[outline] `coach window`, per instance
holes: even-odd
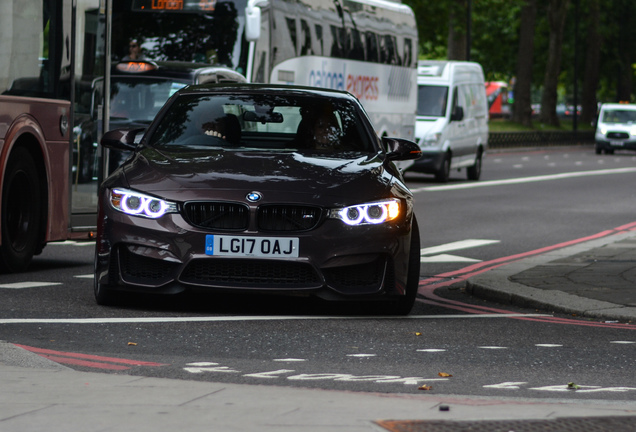
[[[337,58],[343,58],[344,56],[343,44],[342,42],[344,38],[343,29],[332,25],[330,27],[332,38],[332,43],[330,56]]]
[[[402,66],[411,67],[412,61],[413,61],[412,56],[412,40],[409,38],[405,38],[404,41],[404,53]]]
[[[302,56],[309,55],[313,55],[311,32],[310,27],[306,20],[301,20],[301,38],[302,42],[300,55]]]
[[[354,60],[359,60],[364,61],[364,48],[360,33],[357,29],[350,29],[350,32],[348,40],[349,44],[349,51],[347,57]]]
[[[320,49],[318,55],[324,55],[323,31],[323,27],[321,25],[317,24],[316,24],[314,28],[315,30],[316,39],[320,45]]]
[[[296,55],[297,49],[297,34],[296,19],[294,18],[286,18],[286,21],[290,36],[293,49],[294,55]]]
[[[370,62],[379,62],[378,47],[377,43],[376,34],[368,30],[365,35],[366,44],[366,60]]]

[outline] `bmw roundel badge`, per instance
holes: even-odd
[[[250,192],[246,197],[248,201],[252,202],[256,202],[262,199],[262,195],[258,192]]]

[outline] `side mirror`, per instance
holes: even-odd
[[[386,160],[391,161],[395,161],[412,160],[420,158],[422,155],[422,151],[416,143],[405,139],[384,137],[382,141],[386,149],[387,149]]]
[[[453,109],[453,111],[451,115],[451,121],[459,121],[463,120],[464,116],[464,112],[462,107],[458,105]]]
[[[116,129],[105,133],[100,141],[101,145],[107,148],[118,150],[132,151],[136,149],[138,141],[146,130],[142,128],[137,128],[133,129]]]
[[[245,10],[245,37],[248,42],[256,41],[260,38],[261,28],[261,11],[260,7],[256,6],[257,0],[249,0]]]

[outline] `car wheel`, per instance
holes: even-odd
[[[409,264],[406,288],[406,292],[404,296],[399,299],[395,308],[394,313],[397,315],[408,315],[412,309],[415,302],[419,287],[420,273],[420,237],[419,228],[415,216],[413,216],[412,227],[411,240],[409,256]]]
[[[97,268],[98,259],[97,250],[95,254],[94,269],[94,294],[97,305],[108,306],[112,306],[118,304],[118,295],[105,287],[100,283]]]
[[[602,147],[601,147],[597,144],[595,147],[595,151],[596,155],[601,155],[603,150]]]
[[[472,180],[476,181],[479,180],[481,174],[482,162],[482,153],[483,152],[479,151],[476,157],[474,165],[467,168],[467,176],[468,180]]]
[[[32,156],[25,148],[16,148],[12,153],[8,161],[3,188],[3,197],[1,211],[2,238],[0,266],[4,271],[17,272],[26,270],[38,248],[38,241],[42,211],[41,191],[39,185],[39,176]]]
[[[413,220],[409,256],[409,262],[406,287],[405,288],[405,294],[397,299],[384,304],[380,313],[384,315],[408,315],[413,308],[419,288],[420,268],[420,236],[417,222],[414,215]],[[377,312],[377,308],[372,310]]]
[[[451,165],[451,156],[448,152],[445,156],[441,166],[439,170],[435,175],[436,181],[444,183],[448,181],[450,175]]]

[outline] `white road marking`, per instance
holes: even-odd
[[[444,252],[454,251],[483,246],[497,243],[501,242],[498,240],[476,239],[465,239],[467,240],[457,241],[441,245],[432,247],[424,248],[420,250],[420,255],[429,255],[438,254]]]
[[[508,349],[507,347],[497,346],[480,346],[477,348],[484,349],[489,349],[493,350],[504,349]]]
[[[438,381],[448,381],[448,378],[403,377],[394,375],[364,375],[358,376],[350,374],[334,373],[303,373],[291,375],[295,370],[280,369],[278,370],[244,374],[241,376],[254,378],[269,379],[281,378],[293,381],[320,381],[329,380],[333,381],[354,382],[396,383],[402,383],[405,385],[417,385],[421,382]],[[216,363],[210,363],[211,366],[192,366],[194,365],[207,364],[207,362],[188,363],[183,370],[195,374],[206,372],[213,373],[243,373],[227,366],[220,366]]]
[[[420,257],[420,263],[442,263],[465,262],[481,262],[481,260],[464,257],[454,255],[444,254],[436,255],[428,257],[424,256]]]
[[[564,345],[558,344],[535,344],[535,346],[540,347],[561,347]]]
[[[444,352],[447,350],[443,349],[418,349],[417,352]]]
[[[91,240],[84,241],[80,241],[66,240],[68,241],[58,242],[51,242],[46,244],[51,245],[61,245],[66,246],[70,245],[75,246],[95,246],[95,241],[89,241]]]
[[[612,341],[609,343],[620,344],[636,344],[636,341]]]
[[[435,319],[477,319],[531,317],[553,317],[549,314],[513,314],[478,314],[456,315],[419,315],[397,316],[275,316],[230,316],[208,317],[147,317],[125,318],[20,318],[0,319],[0,324],[120,324],[167,323],[201,322],[264,321],[319,320],[400,320]]]
[[[362,354],[347,354],[347,357],[357,357],[362,358],[375,357],[378,355],[374,354],[366,354],[360,353]]]
[[[441,191],[465,189],[516,184],[555,180],[568,179],[580,177],[604,175],[632,173],[636,172],[636,167],[627,167],[625,168],[575,172],[529,177],[525,177],[509,179],[490,181],[469,182],[447,185],[424,187],[411,189],[412,194],[426,191]]]
[[[272,361],[279,362],[303,362],[307,361],[306,359],[290,358],[285,358],[281,359],[275,359]]]
[[[485,385],[482,387],[486,388],[507,389],[520,389],[521,384],[522,385],[527,384],[527,382],[502,382],[504,383],[489,385]]]
[[[480,262],[480,260],[453,255],[445,254],[443,252],[455,251],[494,244],[501,242],[498,240],[476,239],[468,239],[466,240],[458,241],[436,246],[420,249],[420,262],[425,263],[462,262]]]
[[[21,289],[34,288],[50,286],[61,285],[61,283],[51,282],[17,282],[19,283],[0,284],[0,288],[9,289]]]
[[[78,275],[77,275],[73,277],[78,278],[93,279],[94,278],[94,274],[90,273],[92,274]]]
[[[280,376],[278,375],[295,372],[294,370],[290,370],[282,369],[280,370],[272,371],[248,374],[244,374],[245,377],[262,378],[267,379],[280,378]]]
[[[549,391],[556,392],[588,393],[595,392],[622,392],[635,391],[636,388],[630,387],[605,387],[597,386],[577,385],[578,388],[572,388],[567,385],[553,385],[551,386],[547,386],[531,388],[529,390]]]

